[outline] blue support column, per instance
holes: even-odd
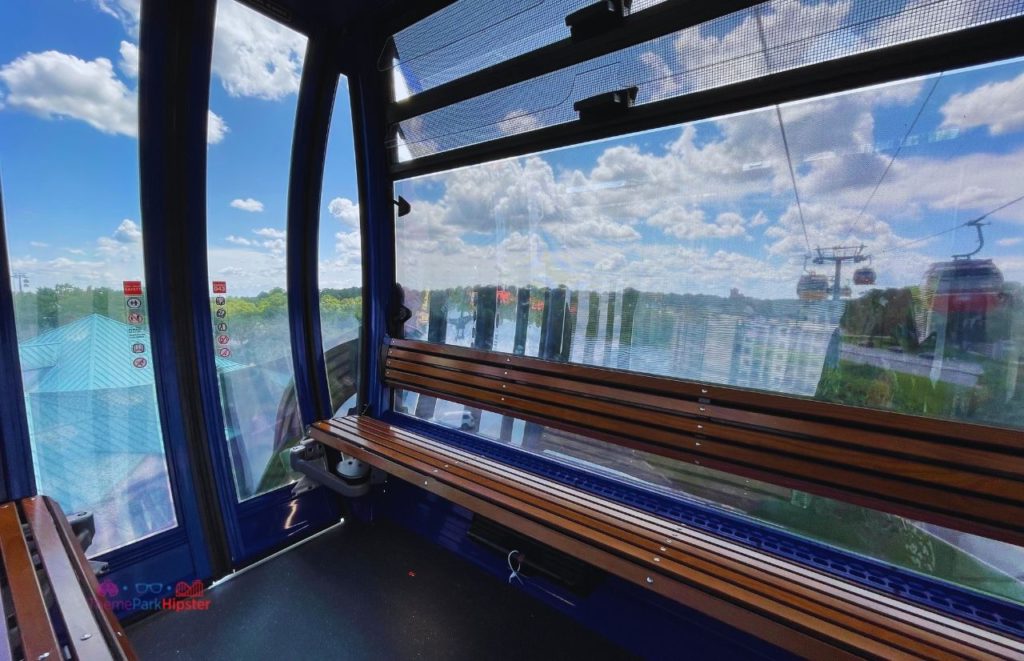
[[[34,495],[36,490],[19,357],[10,266],[8,256],[4,219],[2,188],[0,188],[0,276],[3,280],[0,284],[0,459],[0,498],[4,501]]]
[[[390,409],[390,393],[382,381],[381,348],[387,337],[389,304],[394,293],[395,270],[393,193],[388,165],[385,105],[388,93],[383,75],[377,68],[376,57],[384,44],[370,35],[363,35],[361,40],[353,35],[346,56],[356,63],[356,74],[350,81],[356,145],[360,200],[364,285],[364,311],[361,359],[363,366],[359,402],[360,409],[380,415]]]
[[[287,263],[288,307],[297,399],[304,426],[329,417],[333,414],[323,353],[319,309],[318,249],[320,204],[325,159],[333,105],[337,89],[339,73],[334,65],[334,40],[321,37],[311,38],[305,55],[297,108],[289,187],[287,233]]]
[[[215,461],[211,453],[225,450],[210,329],[206,255],[206,134],[215,8],[214,0],[147,0],[142,4],[139,103],[140,133],[139,139],[143,240],[153,357],[157,392],[181,525],[187,530],[197,575],[203,578],[225,574],[230,567],[227,536],[221,515],[224,493],[232,484],[211,484]]]

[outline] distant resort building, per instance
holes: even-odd
[[[68,324],[45,332],[20,344],[21,363],[32,442],[35,474],[39,492],[54,497],[66,511],[92,510],[96,520],[96,536],[91,552],[106,550],[174,526],[175,519],[163,449],[163,436],[159,421],[148,331],[93,313]],[[245,370],[243,365],[217,357],[219,375]]]

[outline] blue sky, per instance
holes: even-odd
[[[400,281],[411,287],[462,285],[487,281],[719,293],[735,286],[752,295],[791,296],[808,248],[798,219],[802,211],[812,246],[863,241],[876,257],[880,285],[916,285],[930,263],[973,248],[973,233],[965,228],[919,244],[912,241],[955,225],[1024,193],[1024,63],[1012,62],[943,75],[936,85],[932,77],[782,107],[802,205],[796,206],[774,107],[399,183],[398,190],[415,203],[413,214],[399,221]],[[7,0],[0,8],[0,161],[12,263],[38,286],[64,281],[110,285],[141,275],[135,101],[138,0]],[[283,239],[290,147],[305,38],[230,0],[219,5],[210,106],[208,215],[211,277],[233,281],[232,293],[253,293],[284,284]],[[321,214],[321,285],[351,286],[359,283],[358,207],[347,87],[342,80],[332,122]],[[1024,202],[992,216],[983,257],[995,258],[1008,280],[1024,280]],[[733,22],[729,30],[703,30],[695,37],[708,43],[678,43],[679,55],[726,52],[748,36],[749,21]],[[666,91],[658,59],[639,52],[637,66],[648,66],[646,99]],[[819,20],[848,20],[860,5],[850,0],[810,4],[828,14]],[[887,174],[881,175],[920,110],[920,118]],[[782,10],[765,16],[768,28],[785,18]],[[799,2],[772,4],[799,10]]]
[[[141,278],[141,262],[136,119],[138,0],[6,0],[0,7],[0,162],[10,254],[14,269],[28,273],[33,287],[65,282],[83,285],[117,285],[123,279]],[[291,141],[305,38],[236,3],[224,0],[218,8],[214,53],[208,161],[208,212],[211,276],[233,280],[235,293],[253,293],[284,284],[283,238]],[[354,153],[347,85],[342,79],[335,105],[324,182],[321,241],[323,286],[351,286],[359,284],[358,254],[352,254],[356,191]]]

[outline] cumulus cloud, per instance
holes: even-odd
[[[264,211],[264,206],[261,201],[251,198],[246,198],[244,199],[235,199],[230,202],[231,207],[244,211],[254,213],[258,213]]]
[[[217,7],[216,27],[213,50],[212,69],[229,95],[237,97],[252,97],[274,100],[298,92],[306,41],[304,36],[237,2],[218,2]]]
[[[705,212],[701,209],[689,209],[681,206],[667,208],[651,216],[647,223],[651,226],[661,228],[666,235],[680,239],[689,240],[697,240],[711,238],[721,238],[740,237],[746,234],[744,218],[735,212],[722,212],[711,222],[705,221]]]
[[[228,235],[225,240],[230,243],[237,245],[246,246],[253,246],[256,242],[246,238],[233,235]]]
[[[138,36],[140,19],[141,19],[141,0],[93,0],[100,11],[120,21],[127,32],[133,36]]]
[[[1024,129],[1024,73],[1015,78],[1001,82],[985,84],[968,92],[954,94],[942,107],[943,127],[956,127],[965,129],[985,127],[990,135],[997,136]]]
[[[269,228],[262,228],[254,230],[252,232],[258,236],[275,239],[282,239],[286,238],[286,231],[267,227]]]
[[[29,244],[31,247],[38,248],[49,248],[51,244],[47,243],[38,241],[30,241]]]
[[[69,118],[80,120],[105,133],[137,136],[137,105],[135,93],[115,76],[112,62],[104,57],[89,61],[57,51],[46,51],[39,53],[28,53],[0,68],[0,80],[6,87],[5,104],[10,108],[23,110],[48,119]]]
[[[357,227],[359,223],[359,206],[348,198],[340,197],[336,197],[331,200],[328,205],[328,210],[331,215],[338,219],[343,223],[351,227]]]
[[[135,222],[129,219],[123,219],[113,234],[115,240],[122,243],[136,243],[141,241],[142,235],[141,230]]]
[[[119,67],[126,76],[133,79],[138,77],[139,65],[139,50],[137,45],[127,41],[120,41],[120,51],[121,59],[119,63]]]
[[[1019,245],[1024,242],[1024,237],[1011,237],[997,240],[996,244],[1002,247],[1010,247],[1014,246]]]
[[[0,68],[0,81],[6,89],[0,109],[22,110],[47,119],[72,119],[82,121],[107,134],[138,137],[137,93],[116,76],[112,62],[102,57],[89,61],[59,51],[46,51],[37,53],[27,53]],[[222,118],[210,111],[209,118],[208,143],[214,144],[222,140],[228,129]],[[127,72],[134,66],[137,74],[137,48],[127,42],[121,42],[121,69]],[[135,61],[130,60],[134,53]]]
[[[212,111],[208,111],[208,116],[207,139],[208,144],[219,144],[230,130],[223,118]]]

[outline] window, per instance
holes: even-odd
[[[355,155],[347,78],[341,76],[336,95],[325,161],[319,233],[319,254],[320,316],[323,347],[333,411],[344,415],[354,406],[358,387],[359,355],[362,309],[362,288],[360,219],[355,176]]]
[[[636,87],[635,105],[640,106],[910,42],[959,31],[1024,14],[1024,3],[1019,0],[996,0],[981,3],[962,0],[835,2],[819,0],[772,0],[618,51],[398,121],[394,128],[398,159],[405,161],[578,120],[574,103],[601,94]],[[475,65],[473,39],[469,37],[441,48],[434,45],[420,57],[395,67],[396,90],[414,92],[431,83],[437,67],[444,76],[465,75]],[[542,3],[537,9],[510,17],[484,42],[496,49],[485,57],[501,56],[508,38],[555,7]],[[408,31],[410,40],[426,29],[443,27],[443,11],[396,36],[396,43]],[[515,44],[515,49],[534,43],[548,31]],[[448,9],[451,13],[466,5],[460,2]]]
[[[812,100],[398,182],[395,191],[412,202],[412,212],[397,222],[398,277],[412,311],[406,337],[426,337],[430,295],[447,297],[447,343],[473,345],[481,283],[496,287],[493,337],[484,348],[921,415],[1018,428],[1024,427],[1024,384],[1019,364],[1024,339],[1021,256],[1024,191],[1015,181],[1024,161],[1024,127],[989,105],[1019,99],[1024,62],[1013,61]],[[548,314],[557,327],[557,341],[541,324]]]
[[[1024,166],[1024,125],[1008,110],[1024,102],[1024,60],[971,68],[400,181],[395,191],[411,202],[412,212],[396,221],[397,276],[412,314],[404,334],[409,338],[650,374],[924,417],[1017,429],[1024,428],[1024,291],[1024,195],[1019,174]],[[830,544],[1019,602],[1024,549],[1010,545],[621,448],[449,403],[403,393],[395,409],[607,474],[704,501]]]
[[[213,54],[213,75],[209,123],[208,248],[212,319],[211,338],[216,352],[227,443],[238,498],[242,501],[294,481],[286,452],[303,434],[295,393],[286,290],[286,231],[289,166],[297,96],[307,38],[232,0],[218,2]]]
[[[141,239],[137,131],[137,16],[125,15],[123,24],[86,3],[67,3],[56,10],[19,0],[0,5],[0,148],[12,282],[15,316],[37,491],[55,498],[65,511],[93,511],[97,532],[89,553],[101,554],[177,525],[154,381]]]

